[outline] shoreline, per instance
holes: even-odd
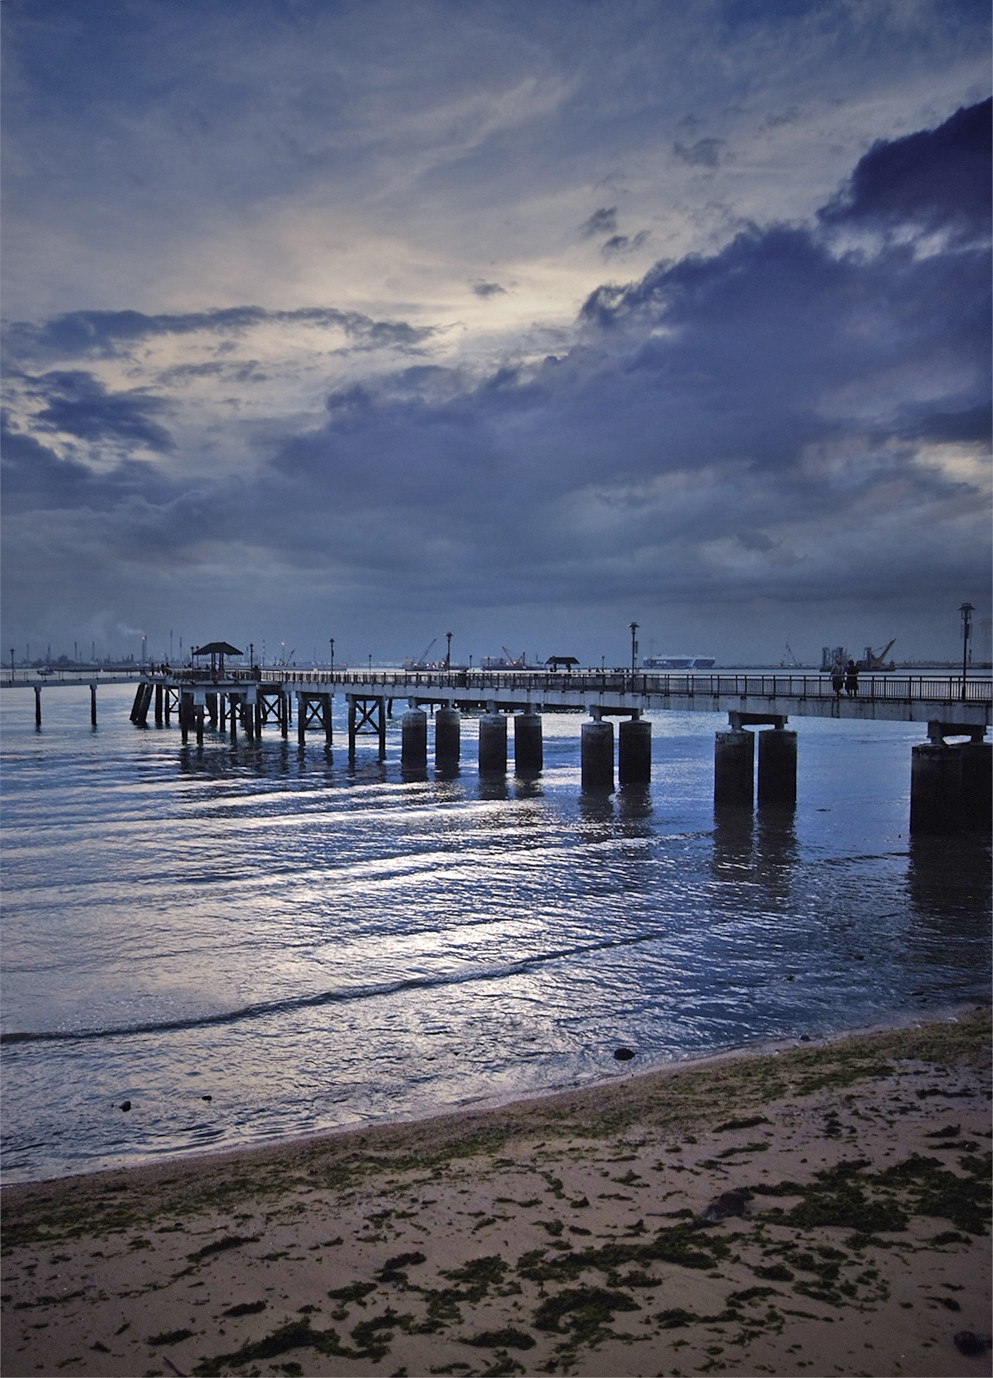
[[[315,1134],[270,1144],[4,1187],[3,1374],[35,1374],[428,1374],[567,1373],[598,1378],[659,1373],[951,1375],[989,1372],[990,1014],[983,1006],[945,1016],[784,1047],[727,1051],[525,1100]],[[968,1333],[980,1348],[968,1355],[955,1340]]]
[[[123,1161],[45,1176],[4,1180],[0,1171],[0,1209],[10,1193],[36,1186],[89,1179],[111,1173],[174,1170],[178,1166],[195,1166],[218,1159],[238,1158],[300,1148],[324,1139],[367,1134],[379,1128],[399,1128],[528,1105],[555,1098],[590,1093],[634,1080],[698,1068],[730,1059],[773,1056],[798,1047],[821,1048],[843,1040],[955,1020],[986,1006],[974,1001],[961,1001],[890,1015],[878,1022],[833,1030],[822,1034],[765,1037],[744,1043],[631,1068],[623,1073],[588,1082],[543,1089],[527,1093],[510,1093],[494,1098],[480,1096],[449,1105],[440,1104],[416,1115],[359,1121],[275,1137],[261,1141],[146,1153]]]

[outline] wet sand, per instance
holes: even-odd
[[[587,1375],[957,1375],[990,1373],[990,1011],[969,1009],[942,1021],[811,1044],[685,1063],[579,1091],[419,1122],[325,1135],[274,1147],[7,1188],[3,1193],[3,1375],[429,1375],[566,1374]]]

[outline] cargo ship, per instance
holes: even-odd
[[[642,663],[644,669],[649,670],[674,671],[679,670],[710,670],[716,665],[716,658],[711,656],[689,655],[652,655],[644,659]]]

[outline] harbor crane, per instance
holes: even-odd
[[[859,668],[863,670],[876,671],[893,670],[895,666],[894,662],[885,663],[885,658],[895,641],[895,636],[879,653],[874,652],[870,646],[866,646],[863,659],[859,663]]]
[[[435,636],[417,659],[409,660],[405,662],[409,669],[414,670],[431,668],[427,659],[437,640]]]

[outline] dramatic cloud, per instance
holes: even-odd
[[[13,2],[7,47],[16,317],[5,326],[4,586],[10,642],[58,641],[142,625],[153,646],[180,623],[187,637],[321,646],[334,633],[341,659],[411,655],[445,624],[478,658],[505,643],[620,660],[632,617],[659,648],[705,650],[725,661],[778,658],[785,640],[811,660],[825,643],[882,644],[896,633],[905,656],[954,655],[962,599],[988,613],[990,446],[990,117],[983,8],[869,1],[857,11],[837,0],[787,7],[700,0],[678,15],[632,0],[629,11],[595,1],[563,22],[561,7],[431,3],[364,5],[248,3],[244,25],[225,31],[211,7],[113,4],[121,28],[89,23],[69,1]],[[109,151],[106,166],[84,152],[74,120]],[[106,206],[134,209],[130,230],[106,223]],[[164,188],[173,188],[174,214],[153,220]],[[49,215],[56,186],[66,202],[62,221]],[[202,53],[197,73],[184,70],[179,53]],[[81,157],[100,186],[76,177]]]

